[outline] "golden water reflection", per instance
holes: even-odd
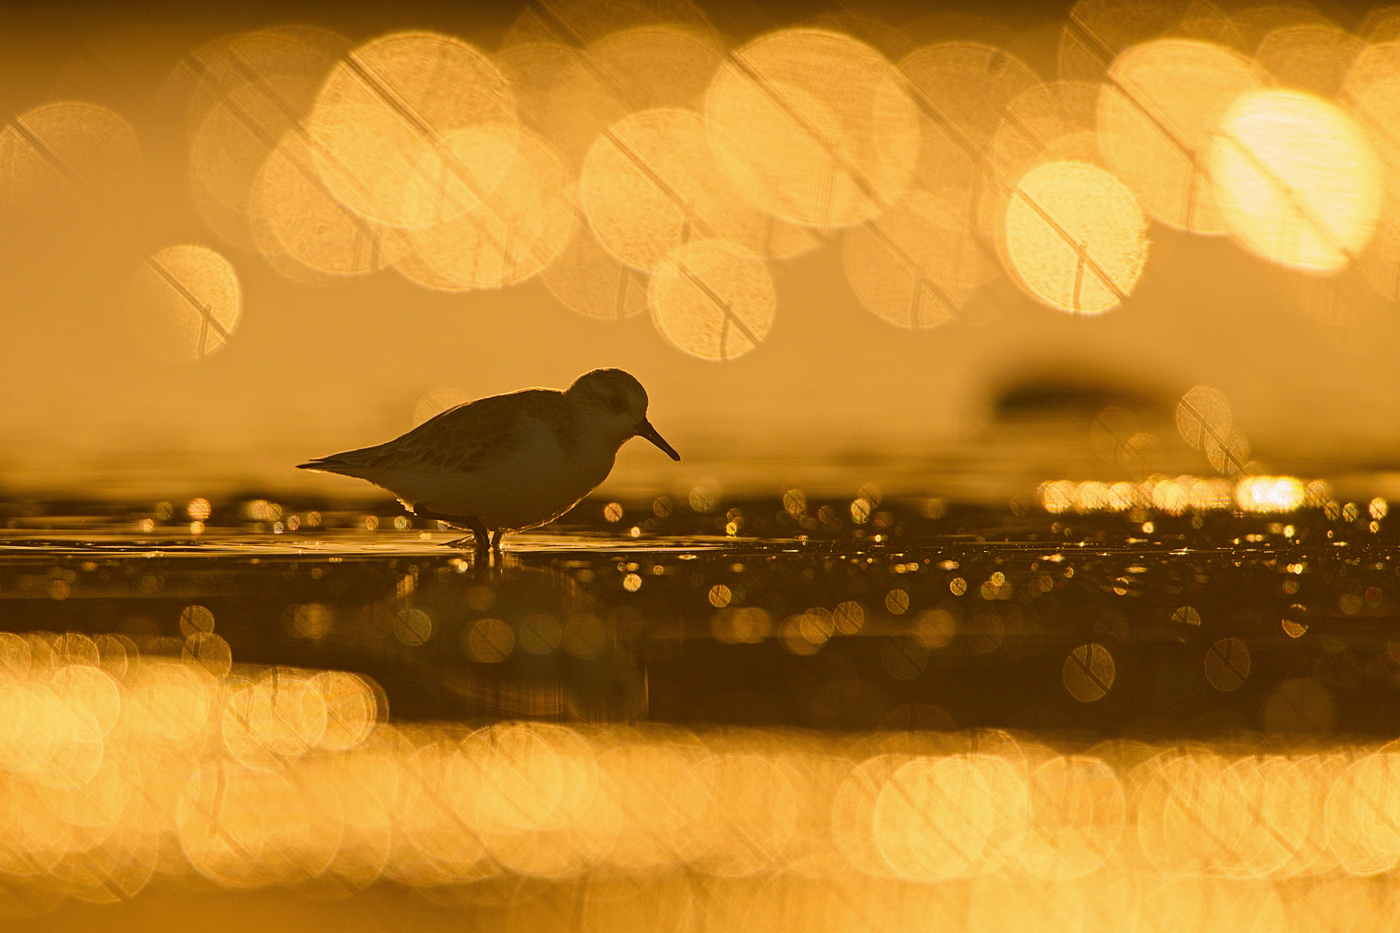
[[[998,731],[817,734],[791,731],[505,722],[482,726],[391,723],[376,684],[351,673],[240,666],[213,671],[195,659],[143,656],[129,637],[0,633],[0,899],[0,909],[18,909],[29,885],[77,900],[111,903],[181,879],[233,890],[284,886],[351,894],[382,880],[434,892],[453,884],[492,900],[491,879],[535,879],[580,890],[590,913],[612,914],[616,884],[677,887],[672,897],[704,895],[709,912],[756,909],[755,896],[778,897],[782,915],[836,924],[848,903],[894,920],[913,903],[959,901],[997,927],[1019,923],[1029,902],[1049,910],[1053,929],[1159,928],[1160,915],[1207,908],[1250,923],[1310,917],[1316,885],[1374,878],[1387,897],[1336,905],[1373,920],[1394,893],[1388,872],[1400,862],[1399,753],[1390,745],[1341,745],[1244,737],[1187,747],[1123,740],[1087,741]],[[1113,662],[1103,645],[1086,644],[1065,659],[1066,686],[1083,702],[1092,703],[1113,680]],[[1226,638],[1206,658],[1206,673],[1217,690],[1231,690],[1248,671],[1248,655]],[[1095,921],[1085,899],[1090,890],[1114,903]],[[836,616],[811,619],[816,635],[830,637]],[[200,613],[189,639],[216,639]]]

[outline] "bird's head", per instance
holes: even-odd
[[[640,436],[649,440],[674,460],[680,461],[680,456],[647,421],[648,398],[645,390],[633,376],[619,369],[597,369],[580,376],[565,392],[575,403],[585,408],[593,421],[615,436],[619,444],[632,436]]]

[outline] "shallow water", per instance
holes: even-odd
[[[485,720],[522,716],[595,722],[650,721],[855,729],[895,726],[1073,729],[1108,735],[1207,736],[1234,731],[1388,734],[1399,729],[1396,540],[1386,523],[1307,510],[1281,518],[1216,511],[1199,517],[1025,514],[946,506],[933,518],[926,502],[889,505],[861,527],[827,521],[834,511],[815,502],[796,519],[776,501],[753,500],[714,515],[678,508],[664,519],[576,520],[559,533],[513,535],[498,566],[474,567],[472,553],[445,545],[458,535],[352,511],[315,513],[315,529],[289,521],[190,526],[116,516],[30,516],[0,533],[0,594],[10,631],[123,633],[148,652],[178,655],[194,605],[238,662],[354,670],[380,682],[395,718]],[[1290,690],[1308,695],[1307,710],[1294,710]],[[604,517],[598,504],[581,506],[575,515]]]

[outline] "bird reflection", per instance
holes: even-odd
[[[429,577],[413,571],[400,575],[376,597],[374,611],[358,614],[359,638],[386,645],[397,642],[397,653],[428,682],[440,684],[453,711],[472,717],[627,721],[645,711],[645,674],[626,644],[641,637],[639,620],[623,608],[602,606],[594,589],[557,568],[528,568],[512,558],[493,567],[478,562],[471,573],[445,573]]]

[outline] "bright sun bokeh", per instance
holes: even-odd
[[[1222,119],[1210,155],[1210,171],[1217,198],[1232,231],[1248,249],[1279,264],[1307,270],[1331,271],[1343,268],[1366,243],[1378,222],[1383,189],[1380,164],[1362,129],[1335,105],[1309,94],[1286,90],[1269,90],[1242,95]]]
[[[1274,512],[1285,513],[1301,508],[1305,501],[1306,493],[1302,480],[1289,476],[1250,476],[1240,481],[1234,490],[1234,497],[1239,508],[1249,512]]]

